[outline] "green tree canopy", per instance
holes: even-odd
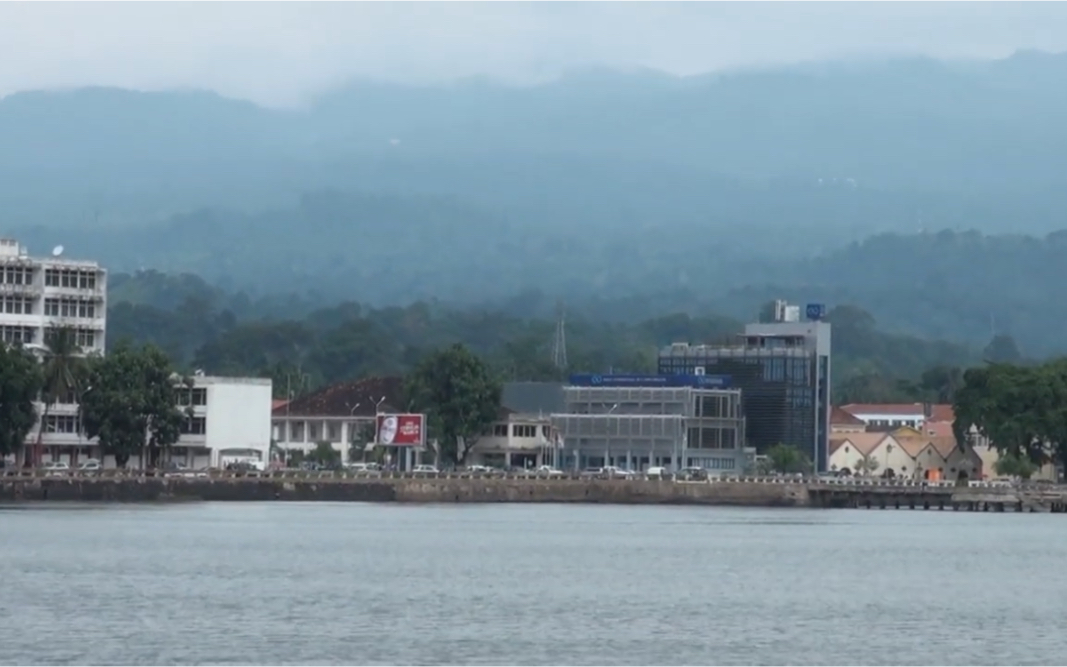
[[[812,465],[809,457],[798,448],[783,444],[778,444],[768,450],[766,455],[772,470],[779,473],[806,473],[811,471]]]
[[[954,406],[956,417],[954,427],[957,439],[966,439],[972,426],[1003,456],[1025,458],[1037,465],[1053,460],[1067,464],[1067,359],[1058,359],[1040,365],[1024,366],[1000,363],[969,369],[963,375],[963,384],[955,394]]]
[[[502,385],[486,364],[460,343],[429,355],[407,379],[406,392],[415,409],[425,411],[428,415],[430,433],[438,439],[441,456],[449,463],[462,464],[479,438],[499,416]]]
[[[40,365],[33,355],[19,346],[10,346],[0,343],[0,458],[17,453],[37,421],[37,415],[34,403],[42,387],[43,381]]]
[[[121,346],[104,357],[90,360],[80,407],[81,422],[88,438],[97,438],[105,453],[113,455],[118,466],[125,467],[131,455],[139,453],[147,447],[151,465],[157,464],[161,451],[178,441],[183,423],[187,416],[177,406],[182,380],[176,377],[165,354],[153,345],[137,348]]]

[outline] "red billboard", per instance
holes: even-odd
[[[424,431],[425,418],[424,414],[378,414],[377,419],[377,444],[385,446],[416,446],[424,444],[425,429]]]

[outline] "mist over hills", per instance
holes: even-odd
[[[646,72],[585,71],[539,86],[511,87],[477,79],[434,88],[358,82],[320,97],[303,110],[273,110],[203,92],[138,92],[108,89],[18,93],[0,100],[0,227],[39,253],[60,242],[74,255],[97,258],[117,272],[142,268],[195,273],[232,291],[310,293],[325,302],[349,299],[380,305],[427,299],[545,310],[559,297],[594,308],[598,298],[613,304],[603,317],[647,317],[672,310],[708,310],[748,318],[760,302],[777,296],[863,305],[888,329],[982,344],[995,332],[1008,331],[1034,355],[1067,350],[1054,332],[1062,326],[1062,236],[1067,200],[1067,55],[1023,53],[996,62],[944,63],[926,59],[810,66],[681,78]]]

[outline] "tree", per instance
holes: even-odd
[[[428,415],[430,431],[437,437],[442,457],[449,463],[462,464],[478,439],[499,416],[502,385],[483,362],[462,344],[456,344],[448,348],[434,353],[422,361],[407,380],[405,390],[415,409],[425,411]]]
[[[1007,453],[999,458],[994,465],[994,469],[998,476],[1013,477],[1017,477],[1025,480],[1029,478],[1039,469],[1028,457],[1013,453]]]
[[[341,453],[333,447],[331,443],[327,441],[319,441],[311,452],[308,453],[306,460],[313,461],[327,467],[335,467],[339,465],[341,460]]]
[[[17,454],[24,445],[25,440],[37,421],[37,415],[34,403],[42,387],[43,382],[40,365],[33,355],[19,346],[10,346],[0,343],[0,467],[5,456]]]
[[[1022,361],[1022,356],[1012,336],[1004,334],[999,334],[994,336],[988,345],[983,349],[983,358],[989,362],[994,363],[1003,363],[1014,364]]]
[[[98,439],[104,453],[114,455],[117,466],[125,467],[131,455],[147,451],[152,466],[158,464],[161,452],[179,439],[183,423],[190,416],[177,408],[179,391],[184,381],[173,373],[169,360],[158,348],[146,345],[140,348],[121,346],[104,357],[89,360],[86,376],[86,386],[80,401],[81,422],[87,436]]]
[[[810,460],[805,453],[795,447],[783,444],[778,444],[768,450],[766,456],[772,470],[779,473],[809,473],[812,468]]]
[[[876,471],[880,464],[876,457],[871,456],[864,457],[856,463],[856,468],[855,473],[866,476]]]
[[[77,345],[76,332],[72,326],[63,325],[48,328],[45,338],[45,346],[42,362],[42,375],[43,381],[41,395],[43,408],[33,455],[33,463],[39,465],[41,461],[43,434],[47,426],[49,412],[52,406],[69,397],[78,395],[85,370],[81,347]]]

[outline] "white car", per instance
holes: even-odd
[[[68,463],[59,461],[53,461],[45,464],[42,468],[46,473],[46,476],[66,476],[71,470],[71,469]]]
[[[423,464],[414,466],[413,473],[418,474],[437,474],[440,472],[435,466],[431,465]]]
[[[78,469],[81,472],[97,472],[103,469],[103,467],[100,461],[91,457],[79,464]]]
[[[560,470],[547,465],[541,465],[535,471],[538,476],[557,477],[561,477],[565,474]]]

